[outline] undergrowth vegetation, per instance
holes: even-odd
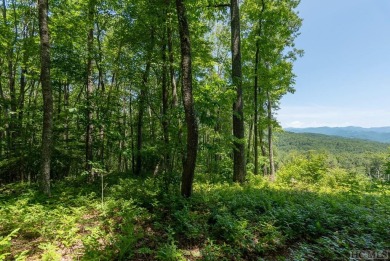
[[[319,167],[322,176],[316,181],[304,179],[306,165],[302,162],[296,166],[296,182],[288,182],[292,177],[288,176],[289,170],[281,170],[281,178],[272,184],[259,176],[251,176],[245,186],[220,182],[197,181],[193,197],[189,199],[182,198],[175,187],[166,190],[162,181],[156,178],[144,179],[127,178],[123,175],[109,174],[105,181],[105,194],[102,202],[100,183],[89,185],[81,179],[68,180],[55,183],[52,198],[45,198],[35,187],[21,184],[13,184],[2,187],[0,197],[0,260],[96,260],[348,260],[351,250],[362,249],[382,250],[390,249],[390,210],[390,186],[384,182],[355,179],[351,175],[329,182],[320,182],[327,175],[326,168]]]

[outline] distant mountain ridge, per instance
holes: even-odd
[[[322,134],[326,135],[357,139],[375,141],[385,143],[390,143],[390,126],[382,127],[365,128],[352,126],[346,127],[322,127],[300,128],[285,128],[286,131],[297,133],[307,133]]]

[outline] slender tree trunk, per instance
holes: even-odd
[[[92,163],[93,159],[93,131],[94,127],[92,122],[93,118],[92,101],[91,101],[93,93],[93,64],[92,66],[93,58],[93,53],[94,31],[94,18],[95,0],[89,0],[88,5],[88,24],[87,49],[87,79],[86,90],[87,110],[86,114],[87,118],[86,133],[85,140],[86,170],[89,174],[92,181],[95,179],[93,171]]]
[[[172,31],[171,24],[169,24],[167,29],[168,41],[169,64],[169,72],[171,85],[172,91],[172,107],[177,107],[178,103],[177,92],[177,87],[175,75],[174,70],[174,65],[173,67],[174,61],[173,48]]]
[[[248,161],[247,164],[250,160],[251,147],[252,137],[252,136],[254,121],[251,121],[249,125],[249,131],[247,147],[247,153],[246,160]]]
[[[4,112],[4,122],[6,121],[7,117],[7,111],[4,94],[3,87],[0,80],[0,98],[3,105],[4,103],[4,109],[3,106],[0,106],[0,112],[2,115],[0,115],[0,119],[3,114]],[[5,128],[3,132],[0,133],[0,155],[3,159],[3,151],[7,152],[7,149],[3,149],[3,140],[7,140],[7,128]],[[3,0],[3,9],[2,7],[3,20],[4,26],[7,26],[7,8],[5,4],[5,0]],[[4,60],[0,60],[0,78],[1,80],[3,74],[2,67]]]
[[[3,141],[5,138],[5,130],[0,132],[0,158],[3,158]],[[1,79],[0,82],[0,102],[4,104],[5,98],[4,100],[4,95],[2,87],[2,84]],[[1,122],[5,122],[6,116],[5,118],[5,114],[3,118],[3,106],[0,106],[0,118]],[[1,69],[2,65],[2,61],[0,59],[0,79],[2,78],[2,71]],[[4,114],[6,113],[4,108]]]
[[[190,197],[192,193],[192,190],[194,175],[196,164],[198,141],[198,128],[194,108],[194,104],[192,92],[192,65],[191,48],[189,28],[184,4],[184,0],[176,0],[176,5],[178,18],[181,47],[181,58],[182,80],[182,96],[187,128],[187,148],[185,161],[183,165],[181,192],[182,196],[186,197]]]
[[[36,82],[35,80],[31,83],[31,87],[30,89],[27,97],[28,97],[27,105],[28,109],[26,111],[28,120],[29,119],[35,119],[36,110],[30,110],[30,108],[35,107],[37,98],[36,95],[36,90],[35,86],[36,86]],[[29,131],[26,134],[26,143],[28,151],[33,151],[33,146],[35,146],[35,132],[33,128],[34,124],[30,121],[27,121],[25,129]],[[32,174],[31,176],[32,172],[30,169],[27,169],[27,181],[29,185],[31,182]],[[37,87],[39,87],[39,82],[38,80],[38,85]]]
[[[9,144],[9,149],[14,153],[16,152],[16,148],[14,146],[15,141],[16,125],[16,118],[17,106],[16,97],[14,68],[13,61],[13,52],[12,47],[9,48],[11,48],[8,55],[8,81],[9,85],[10,103],[11,113],[10,117],[9,130],[8,129],[10,141]]]
[[[167,75],[167,61],[166,44],[164,41],[162,51],[162,60],[163,64],[162,71],[162,122],[163,136],[165,149],[164,150],[164,170],[166,171],[170,165],[169,146],[169,134],[168,107],[168,100],[169,94],[168,96]]]
[[[259,135],[258,133],[259,138],[259,142],[261,150],[261,151],[263,158],[266,158],[267,156],[267,152],[266,147],[264,143],[264,132],[262,128],[259,129]],[[261,167],[262,167],[263,176],[267,176],[268,175],[268,171],[267,164],[263,163]]]
[[[133,118],[132,101],[132,95],[130,90],[129,99],[129,111],[130,117],[129,121],[130,127],[131,147],[131,162],[132,172],[134,175],[135,171],[135,160],[134,137],[133,122]]]
[[[270,176],[270,180],[273,181],[275,180],[275,169],[274,165],[273,146],[272,137],[273,133],[272,122],[272,104],[269,90],[267,90],[267,111],[268,117],[267,115],[268,121],[267,119],[268,125],[268,144],[269,156]]]
[[[242,79],[241,56],[240,23],[239,4],[239,0],[231,0],[231,5],[230,9],[231,15],[231,41],[232,63],[232,82],[236,89],[236,99],[233,105],[233,133],[234,139],[233,146],[234,144],[233,152],[234,164],[233,181],[241,183],[245,182],[246,170],[245,162],[244,127],[243,100]]]
[[[1,80],[0,83],[0,98],[3,103],[5,100],[3,89]],[[4,61],[0,60],[0,80],[2,77],[3,72],[2,70],[3,62]],[[2,108],[4,107],[0,107],[0,111]]]
[[[123,123],[121,128],[121,134],[123,138],[120,142],[122,148],[120,152],[120,156],[121,155],[124,153],[122,152],[127,150],[127,144],[126,142],[128,138],[127,131],[127,124],[126,101],[127,100],[123,99],[122,106],[122,110],[121,110],[123,114],[122,119],[123,117]],[[126,155],[123,159],[123,163],[121,171],[123,171],[127,172],[128,168],[127,156]]]
[[[156,137],[155,133],[156,133],[155,129],[155,125],[153,121],[152,110],[152,108],[149,102],[148,107],[149,124],[150,140],[152,144],[154,144],[156,139]]]
[[[154,47],[154,32],[152,28],[151,33],[151,40],[150,45],[146,59],[147,59],[146,67],[143,75],[142,84],[139,97],[138,119],[137,124],[137,145],[136,160],[135,175],[140,175],[142,168],[142,158],[143,136],[143,119],[145,107],[145,103],[147,92],[147,86],[148,78],[150,73],[151,65],[151,60]]]
[[[41,181],[43,186],[43,190],[46,195],[50,196],[50,171],[52,148],[53,111],[53,101],[50,78],[50,44],[49,40],[48,17],[48,0],[38,0],[39,22],[41,50],[41,80],[43,99],[43,119],[42,142],[42,150]]]
[[[27,70],[24,63],[21,70],[20,83],[20,94],[18,100],[18,107],[19,111],[18,116],[17,133],[15,138],[19,138],[18,144],[24,144],[23,125],[24,108],[25,92],[26,84],[27,84],[25,76],[27,72]],[[25,158],[23,154],[22,152],[21,154],[20,148],[17,149],[20,151],[17,156],[20,156],[20,163],[18,167],[18,171],[21,178],[22,182],[24,182],[24,176]],[[25,58],[24,61],[26,60]]]
[[[97,27],[97,38],[98,54],[97,56],[98,58],[96,62],[96,66],[98,70],[98,89],[101,89],[101,93],[103,93],[104,95],[105,89],[105,76],[102,65],[103,55],[102,49],[101,36],[102,30],[100,27],[98,22],[96,23]],[[114,82],[113,80],[112,83]]]
[[[7,21],[6,23],[6,11],[7,13],[6,5],[6,1],[4,0],[2,1],[3,5],[2,12],[4,25],[6,25]]]
[[[219,121],[217,121],[216,125],[215,123],[214,131],[216,135],[215,134],[215,138],[213,138],[213,145],[214,143],[217,148],[220,144],[220,135],[219,135],[222,129],[221,122]],[[218,172],[219,170],[219,163],[221,160],[221,155],[218,153],[217,152],[214,156],[214,165],[213,170],[214,172]],[[220,118],[220,109],[217,109],[216,116],[217,114],[217,118]]]
[[[141,172],[142,168],[142,157],[141,152],[142,154],[143,138],[143,118],[145,106],[146,93],[145,86],[142,86],[139,97],[138,110],[137,130],[136,159],[135,172],[134,174],[138,176]],[[145,77],[146,73],[147,70],[148,72],[150,67],[150,63],[148,60],[147,64],[143,79],[143,85],[146,85],[147,77]]]
[[[18,150],[15,143],[17,135],[17,104],[15,84],[16,80],[16,75],[17,61],[14,65],[14,52],[15,52],[14,48],[17,44],[19,34],[18,29],[16,3],[12,2],[13,7],[14,27],[14,38],[10,45],[8,49],[8,79],[9,83],[10,103],[11,113],[10,117],[9,132],[9,148],[13,154],[17,156]]]
[[[69,81],[67,79],[64,85],[64,103],[63,101],[64,107],[65,116],[64,119],[64,136],[65,148],[68,149],[69,149],[69,121],[70,123],[69,114],[69,109],[68,111],[69,106],[70,86],[71,85],[67,82]],[[71,165],[69,164],[68,163],[66,167],[66,171],[65,175],[68,176],[68,173],[69,175]]]
[[[97,29],[97,35],[96,40],[97,38],[98,53],[97,57],[96,66],[98,70],[98,90],[99,90],[102,97],[105,97],[105,73],[104,73],[102,64],[103,56],[101,38],[102,30],[100,27],[98,22],[96,23]],[[98,121],[102,122],[99,126],[99,137],[100,141],[99,156],[99,160],[103,166],[104,164],[104,147],[105,149],[104,142],[105,125],[104,123],[106,112],[105,110],[100,109],[100,113],[97,114]],[[113,86],[115,81],[115,73],[114,71],[111,81],[111,86]],[[120,49],[119,47],[119,53],[120,51],[121,47]]]
[[[64,133],[64,140],[66,144],[66,148],[68,147],[69,135],[69,119],[68,115],[69,99],[69,91],[70,93],[69,87],[69,83],[66,81],[64,85],[64,102],[63,102],[65,114]]]
[[[178,105],[177,83],[176,76],[175,78],[174,63],[173,43],[172,34],[172,23],[168,23],[167,33],[168,39],[167,44],[168,42],[169,64],[169,73],[171,89],[172,100],[171,103],[171,108],[176,108]],[[179,119],[177,119],[177,125],[179,130],[178,137],[178,144],[182,144],[182,136],[181,123]],[[172,154],[170,158],[170,162],[169,171],[172,172],[175,166],[175,154]],[[184,156],[181,157],[184,158]]]
[[[254,175],[258,175],[259,171],[258,154],[258,87],[258,78],[259,54],[260,49],[259,42],[258,40],[256,43],[255,65],[255,72],[254,93],[254,107],[255,105],[254,112],[254,159],[255,157],[254,164]]]
[[[260,61],[260,42],[258,39],[256,42],[255,64],[254,72],[255,76],[254,83],[254,104],[255,108],[254,113],[254,155],[255,159],[254,164],[254,173],[256,176],[259,172],[258,154],[258,145],[259,147],[258,140],[258,134],[259,108],[258,101],[259,85],[258,87],[259,74],[258,70]],[[261,37],[262,29],[262,15],[265,9],[265,4],[264,0],[262,0],[262,8],[260,16],[259,25],[259,31],[258,36]]]

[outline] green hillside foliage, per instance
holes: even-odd
[[[335,155],[347,152],[356,154],[367,153],[365,152],[380,153],[387,152],[390,145],[388,144],[370,141],[355,139],[345,138],[320,134],[306,133],[301,133],[283,132],[278,135],[277,144],[278,150],[281,151],[288,152],[296,150],[303,151],[317,150],[318,151],[327,151]]]
[[[328,166],[341,168],[346,170],[352,172],[373,177],[374,178],[386,176],[386,165],[389,160],[389,144],[363,140],[338,137],[319,134],[283,132],[278,134],[276,141],[279,163],[280,167],[298,158],[303,154],[305,157],[310,158],[317,154],[321,154]]]
[[[144,178],[132,178],[127,175],[99,170],[100,179],[92,183],[87,183],[87,176],[70,177],[53,183],[53,197],[47,198],[36,186],[23,183],[10,184],[2,187],[0,195],[0,260],[138,260],[344,260],[348,260],[354,251],[367,250],[383,251],[390,248],[390,203],[389,162],[386,157],[386,145],[363,141],[307,134],[280,133],[277,140],[279,161],[276,182],[270,182],[267,177],[250,175],[243,186],[231,182],[228,174],[219,174],[207,172],[197,173],[193,196],[187,200],[179,195],[179,180],[173,179],[169,182],[161,175]],[[380,177],[367,175],[367,171],[379,171],[384,171]],[[344,168],[343,156],[354,168]],[[362,158],[369,164],[367,169],[360,168]]]
[[[385,143],[390,143],[390,127],[384,127],[366,128],[350,126],[348,127],[328,127],[306,128],[287,128],[286,130],[291,132],[298,133],[312,133],[328,135],[343,137],[375,141]]]
[[[247,184],[243,186],[224,182],[211,183],[204,180],[197,180],[193,197],[185,200],[171,188],[167,193],[162,183],[150,178],[144,180],[109,174],[104,181],[104,196],[99,192],[101,184],[85,186],[83,180],[73,178],[53,185],[53,197],[47,198],[33,187],[24,185],[8,185],[2,189],[0,201],[0,252],[1,260],[23,260],[27,257],[32,260],[154,260],[348,260],[351,252],[357,249],[385,250],[390,248],[390,220],[388,216],[390,209],[390,187],[388,183],[358,177],[336,169],[329,171],[321,157],[314,157],[310,161],[298,159],[291,165],[286,165],[276,183],[271,183],[260,176],[250,176]],[[293,173],[296,182],[287,182],[288,173]]]

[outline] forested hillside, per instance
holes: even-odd
[[[389,185],[390,163],[387,150],[383,144],[332,138],[318,135],[281,134],[276,114],[283,96],[295,92],[294,62],[304,54],[295,43],[303,22],[298,13],[299,0],[190,0],[119,0],[2,0],[0,8],[0,260],[302,260],[347,260],[354,251],[382,251],[390,248]]]
[[[351,138],[362,139],[380,142],[386,143],[390,143],[390,127],[363,128],[350,126],[351,127],[328,127],[306,128],[287,128],[286,130],[291,132],[300,133],[313,133],[329,135]]]
[[[339,137],[320,134],[308,133],[303,133],[283,132],[277,134],[276,145],[278,150],[287,153],[293,151],[301,151],[301,152],[313,150],[320,151],[326,151],[335,155],[343,153],[359,154],[364,153],[387,153],[390,146],[389,144],[372,141]]]
[[[387,177],[386,169],[389,159],[389,154],[390,148],[389,144],[371,141],[331,136],[321,134],[303,133],[282,132],[277,134],[276,144],[279,166],[282,166],[287,162],[298,155],[316,155],[321,157],[327,161],[333,168],[338,167],[348,171],[374,177]]]

